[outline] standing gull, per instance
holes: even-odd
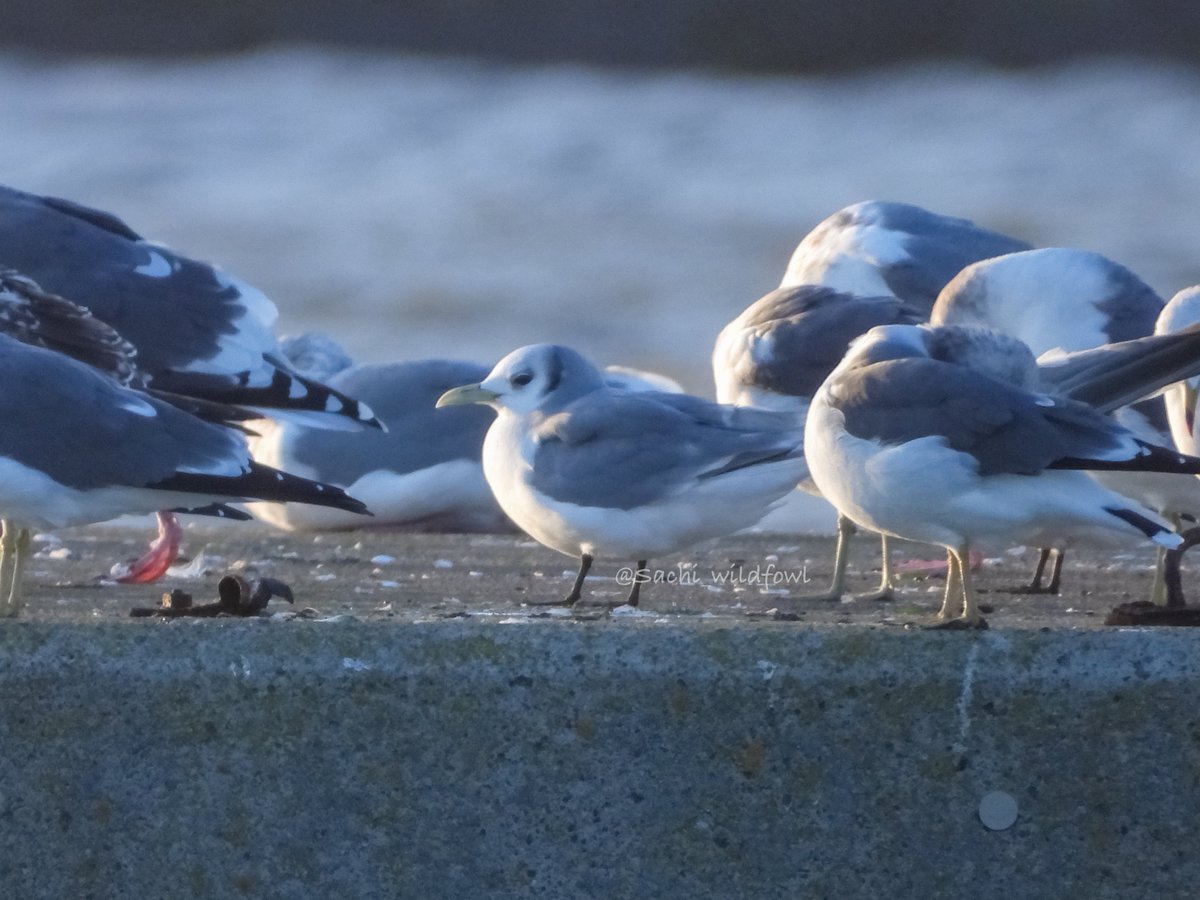
[[[1068,353],[1153,334],[1164,300],[1130,269],[1100,254],[1086,250],[1056,247],[1019,252],[969,265],[944,287],[929,315],[933,325],[963,325],[989,328],[1020,338],[1040,359],[1052,351]],[[1165,514],[1174,508],[1164,498],[1164,490],[1188,488],[1186,481],[1148,472],[1111,472],[1097,476],[1112,488],[1135,497]],[[1151,443],[1169,444],[1170,440],[1163,400],[1154,398],[1113,412],[1120,423]],[[1032,582],[1016,590],[1023,593],[1058,593],[1064,555],[1056,552],[1049,582],[1042,581],[1052,551],[1043,548]]]
[[[1148,540],[1171,549],[1182,541],[1168,522],[1149,509],[1099,484],[1083,470],[1130,470],[1200,473],[1200,460],[1139,440],[1120,424],[1084,403],[1030,390],[951,360],[962,343],[962,329],[903,326],[876,327],[856,342],[813,399],[806,430],[806,451],[814,480],[827,498],[856,523],[886,534],[945,546],[952,559],[940,621],[982,625],[966,554],[976,542],[1061,544],[1074,540]],[[961,598],[962,619],[952,618],[951,611]]]
[[[43,197],[0,185],[0,263],[33,280],[44,291],[86,309],[135,350],[139,385],[171,396],[255,408],[265,415],[284,415],[328,428],[379,427],[369,407],[296,372],[284,359],[271,331],[278,312],[266,295],[213,266],[147,241],[115,215],[60,198]],[[180,531],[168,512],[159,514],[160,536],[122,579],[147,582],[160,576],[173,557]],[[54,348],[78,357],[69,347]]]
[[[813,394],[844,355],[851,340],[877,325],[917,323],[926,319],[940,291],[963,267],[978,260],[1028,249],[1029,244],[979,227],[969,220],[940,215],[910,204],[872,200],[850,206],[825,219],[804,238],[794,251],[780,286],[750,306],[718,335],[712,356],[718,401],[792,411],[803,421]],[[839,515],[833,577],[829,591],[809,599],[837,600],[844,594],[850,535],[856,530],[850,519]],[[887,535],[881,537],[881,581],[879,589],[860,597],[885,600],[893,595],[893,580]],[[808,478],[799,486],[810,493],[820,494]]]
[[[735,532],[760,520],[805,475],[801,431],[792,415],[720,405],[686,395],[652,392],[629,392],[608,387],[601,372],[572,350],[557,345],[534,345],[517,350],[502,359],[482,383],[462,386],[441,396],[439,406],[486,402],[498,412],[484,442],[483,469],[498,502],[514,522],[538,541],[580,561],[580,570],[565,604],[578,602],[587,572],[596,556],[638,561],[627,603],[637,605],[648,558],[677,552],[705,540]]]
[[[64,298],[45,292],[33,281],[9,269],[0,269],[0,332],[23,343],[51,350],[81,361],[110,376],[125,387],[141,386],[145,379],[136,365],[137,350],[109,326],[95,318],[88,310]],[[145,583],[161,576],[176,556],[183,531],[171,511],[161,510],[157,512],[158,534],[145,553],[131,564],[116,580],[128,583]],[[254,416],[248,410],[177,395],[150,391],[154,395],[188,411],[214,421],[227,422]],[[226,507],[216,506],[209,511],[213,515],[239,517],[243,515]],[[13,525],[0,526],[12,531]]]
[[[313,482],[252,462],[243,436],[233,429],[203,421],[152,396],[126,387],[91,367],[63,355],[0,335],[0,417],[5,423],[0,432],[0,514],[6,523],[0,545],[0,614],[16,615],[21,603],[23,569],[29,552],[29,528],[51,529],[106,520],[119,515],[169,509],[185,511],[254,498],[323,504],[364,513],[365,507],[336,487]],[[71,439],[86,434],[86,443]]]
[[[1197,398],[1200,393],[1200,376],[1193,376],[1174,385],[1163,396],[1171,437],[1177,449],[1191,455],[1200,455],[1200,437],[1196,431],[1196,416]],[[1200,327],[1200,286],[1194,286],[1178,292],[1163,308],[1156,325],[1156,334],[1173,334],[1191,328]],[[1169,511],[1178,522],[1186,519],[1194,523],[1200,514],[1200,481],[1189,485],[1179,485],[1172,495],[1173,504]],[[1165,605],[1179,607],[1186,604],[1178,574],[1181,561],[1179,552],[1163,560]],[[1193,527],[1186,536],[1189,544],[1193,543],[1198,532]]]

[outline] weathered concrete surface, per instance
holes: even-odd
[[[1197,638],[1192,632],[994,630],[975,635],[769,622],[534,621],[433,623],[209,621],[153,625],[6,623],[0,650],[0,894],[7,897],[748,897],[1187,897],[1200,876],[1193,845],[1200,818]],[[1011,829],[988,832],[976,816],[981,797],[1004,790],[1020,804]]]
[[[824,582],[832,542],[781,536],[736,537],[688,557],[697,584],[647,586],[645,615],[608,616],[593,608],[567,617],[522,604],[566,591],[569,561],[517,537],[358,535],[295,537],[249,528],[190,529],[185,548],[212,561],[199,579],[170,578],[164,586],[98,588],[89,579],[146,537],[139,529],[65,531],[63,544],[39,543],[24,620],[0,623],[0,897],[732,898],[911,897],[1185,897],[1200,880],[1193,849],[1200,818],[1200,636],[1191,631],[1105,629],[1098,623],[1112,603],[1145,593],[1147,554],[1072,554],[1060,599],[990,594],[992,630],[980,634],[934,633],[911,627],[937,608],[937,585],[915,582],[896,604],[803,602],[785,588],[718,587],[711,573],[768,564]],[[317,617],[156,622],[126,616],[172,586],[210,600],[219,574],[230,569],[282,577]],[[977,817],[980,799],[1001,790],[1019,804],[1013,827],[989,832]],[[1028,560],[1003,555],[980,575],[986,586],[1021,580]],[[602,600],[618,596],[610,565],[599,565],[588,590]],[[859,541],[854,587],[872,584],[871,541]]]

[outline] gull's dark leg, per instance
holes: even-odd
[[[573,606],[581,598],[581,591],[587,574],[593,562],[593,556],[584,553],[581,557],[579,570],[570,593],[563,600],[528,600],[524,603],[529,606]]]
[[[593,562],[593,557],[588,554],[582,554],[581,559],[580,567],[572,588],[568,596],[561,601],[563,605],[571,606],[580,600],[583,585],[588,572]]]
[[[626,601],[627,605],[637,607],[639,603],[639,596],[642,579],[642,573],[647,569],[648,560],[638,560],[632,586]]]
[[[1165,607],[1177,609],[1186,606],[1186,601],[1182,586],[1182,579],[1181,566],[1183,554],[1192,546],[1200,542],[1200,527],[1193,527],[1181,533],[1185,541],[1181,546],[1165,553],[1163,563],[1163,579],[1165,583]]]
[[[1032,578],[1028,584],[1001,591],[1016,594],[1041,595],[1045,594],[1058,595],[1063,565],[1065,558],[1065,550],[1043,547],[1040,552],[1039,560]],[[1051,554],[1055,555],[1049,583],[1043,584],[1045,570]]]

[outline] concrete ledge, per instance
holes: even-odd
[[[1193,840],[1200,821],[1197,637],[1191,633],[994,631],[977,635],[768,624],[679,626],[635,621],[409,624],[236,621],[146,625],[5,624],[0,652],[0,894],[7,897],[749,897],[1179,897],[1198,882]],[[977,818],[980,798],[1004,790],[1020,804],[1015,826],[991,832]]]

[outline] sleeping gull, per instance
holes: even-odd
[[[941,215],[907,203],[884,201],[866,201],[844,208],[821,222],[798,244],[779,287],[819,284],[862,296],[888,295],[897,297],[926,316],[942,288],[967,265],[977,261],[1029,249],[1030,244],[980,227],[966,219]]]
[[[481,455],[484,438],[493,417],[482,408],[435,409],[436,400],[451,388],[472,381],[482,381],[489,369],[475,363],[446,360],[425,360],[412,362],[352,366],[329,377],[330,386],[368,402],[388,431],[343,432],[314,429],[299,423],[281,422],[267,428],[261,438],[250,441],[256,460],[299,475],[342,486],[369,505],[375,517],[369,520],[335,509],[264,503],[249,507],[254,516],[286,530],[306,531],[368,527],[385,527],[456,532],[503,532],[513,527],[498,505],[482,473]]]
[[[252,461],[242,435],[233,429],[203,421],[145,393],[127,388],[91,367],[63,355],[0,335],[0,416],[6,425],[0,431],[0,513],[6,525],[0,543],[0,614],[14,616],[20,608],[23,570],[29,551],[29,528],[49,529],[106,520],[124,514],[173,509],[184,511],[254,498],[322,504],[366,513],[365,507],[338,488],[299,478]]]
[[[597,555],[638,561],[627,603],[637,605],[648,558],[674,552],[757,523],[804,475],[801,429],[792,415],[720,405],[688,395],[653,392],[628,392],[606,386],[603,374],[570,348],[544,344],[520,348],[502,359],[484,381],[450,390],[438,400],[439,406],[486,402],[498,412],[484,442],[483,468],[496,499],[516,524],[541,543],[581,561],[573,588],[562,604],[578,602],[586,574]]]
[[[806,451],[812,475],[823,494],[854,522],[881,533],[944,546],[951,556],[946,598],[938,619],[949,624],[953,607],[962,599],[962,625],[982,626],[967,558],[970,545],[981,541],[1059,546],[1074,540],[1148,540],[1171,549],[1182,542],[1169,523],[1150,509],[1099,484],[1083,470],[1131,470],[1200,473],[1200,460],[1140,440],[1108,416],[1081,402],[1026,389],[952,360],[965,329],[899,325],[875,328],[859,339],[814,397],[807,420]]]
[[[1070,352],[1151,335],[1165,301],[1130,269],[1100,254],[1080,249],[1052,247],[1014,253],[968,265],[945,286],[931,311],[930,322],[935,325],[966,325],[995,329],[1020,339],[1040,358],[1051,352]],[[1188,490],[1187,480],[1146,472],[1112,472],[1097,476],[1108,485],[1166,514],[1172,509],[1162,505],[1164,490]],[[1170,444],[1169,430],[1162,399],[1155,398],[1114,412],[1119,422],[1153,444]],[[1032,580],[1016,591],[1026,593],[1058,593],[1064,556],[1055,552],[1052,574],[1047,585],[1042,580],[1051,551],[1044,547]],[[1162,583],[1156,578],[1156,592]]]

